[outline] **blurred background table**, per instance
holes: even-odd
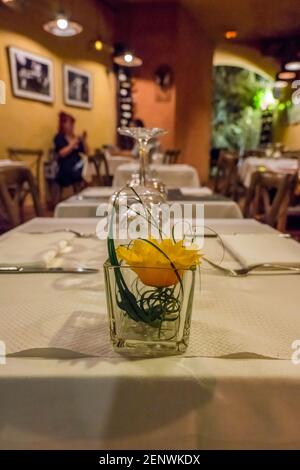
[[[151,168],[153,176],[157,176],[167,187],[199,187],[200,183],[198,174],[195,168],[189,165],[183,164],[172,164],[168,165],[163,164],[159,165],[153,164]],[[113,186],[118,187],[124,187],[131,178],[132,174],[138,173],[138,164],[125,164],[118,167],[114,176]]]
[[[259,169],[272,171],[278,173],[278,172],[287,173],[295,173],[298,169],[298,160],[289,158],[280,158],[276,159],[272,158],[262,158],[252,156],[254,157],[247,157],[242,163],[239,170],[239,175],[245,187],[249,187],[250,185],[252,174]]]
[[[168,199],[169,203],[175,202],[181,204],[187,203],[191,204],[204,203],[204,218],[242,218],[242,214],[240,208],[236,202],[220,195],[214,194],[207,188],[195,188],[196,193],[193,194],[189,188],[170,189]],[[108,203],[109,198],[116,190],[116,188],[110,187],[94,187],[86,189],[80,193],[69,198],[57,205],[55,209],[55,217],[70,217],[72,218],[77,217],[81,218],[86,217],[96,217],[96,212],[99,205],[104,203]],[[185,189],[189,189],[187,196]]]

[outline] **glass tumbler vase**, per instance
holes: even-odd
[[[149,357],[181,354],[186,351],[189,341],[193,300],[195,284],[195,268],[175,271],[171,268],[140,267],[134,271],[129,266],[113,266],[108,260],[104,265],[106,297],[109,319],[110,336],[113,347],[116,352],[139,357]]]

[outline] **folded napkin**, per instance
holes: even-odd
[[[206,187],[198,188],[193,188],[183,187],[179,189],[181,190],[182,195],[187,196],[191,196],[202,197],[207,196],[212,194],[212,190],[210,188]]]
[[[62,263],[62,256],[73,251],[70,242],[74,237],[74,235],[66,233],[37,234],[17,233],[19,232],[10,234],[7,238],[0,239],[0,266],[12,266],[16,265],[22,267],[30,266],[39,267],[59,267]]]
[[[222,240],[224,245],[233,256],[244,266],[248,266],[249,267],[256,264],[265,263],[278,264],[288,266],[300,266],[300,244],[292,239],[280,237],[278,234],[271,234],[258,233],[254,234],[221,235]]]
[[[92,187],[84,190],[81,194],[82,198],[93,198],[91,199],[98,198],[108,198],[113,195],[116,190],[116,188],[110,187]]]

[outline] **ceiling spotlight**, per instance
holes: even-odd
[[[126,53],[124,56],[124,60],[127,64],[131,64],[133,60],[133,55],[130,53]]]
[[[100,39],[96,39],[98,40],[95,40],[94,45],[95,50],[97,51],[101,51],[103,48],[103,43]]]
[[[57,27],[61,30],[66,30],[69,26],[69,22],[67,18],[63,16],[59,17],[56,20]]]
[[[277,78],[280,80],[292,80],[296,77],[296,73],[292,71],[282,71],[277,74]]]
[[[69,37],[74,36],[82,32],[82,26],[78,23],[73,21],[69,21],[69,19],[63,14],[59,14],[56,19],[48,22],[43,26],[44,30],[53,35],[63,37]]]
[[[300,70],[300,61],[291,61],[285,64],[285,69],[289,71],[295,71]]]
[[[273,84],[273,88],[284,88],[288,86],[288,82],[284,80],[276,80]]]
[[[127,51],[122,54],[114,57],[114,59],[113,59],[115,63],[121,66],[130,67],[137,67],[142,65],[142,59],[141,59],[133,54],[132,52]]]
[[[224,37],[229,40],[236,39],[238,35],[238,32],[235,30],[229,30],[224,33]]]

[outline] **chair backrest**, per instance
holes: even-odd
[[[44,153],[42,149],[15,148],[8,148],[7,150],[10,159],[20,161],[24,160],[24,158],[28,158],[33,157],[34,159],[33,163],[29,166],[34,170],[34,174],[37,181],[38,187],[40,190],[40,186],[41,180],[40,182],[41,168],[41,164],[43,156]]]
[[[242,158],[255,157],[264,157],[266,156],[265,149],[260,148],[260,149],[247,150],[243,153]]]
[[[296,187],[298,177],[297,173],[290,174],[276,173],[265,171],[256,171],[252,176],[250,186],[247,192],[244,207],[244,216],[247,217],[255,218],[281,230],[285,230],[286,222],[287,209]]]
[[[233,152],[227,151],[221,151],[218,158],[216,175],[214,185],[214,192],[227,196],[234,194],[237,181],[237,166],[239,159],[238,154]]]
[[[287,150],[283,152],[282,153],[282,157],[285,158],[299,159],[300,157],[300,150],[296,150],[290,151],[292,150]]]
[[[40,205],[38,193],[35,181],[31,172],[28,168],[8,166],[6,167],[0,168],[0,199],[9,219],[10,223],[14,227],[20,224],[21,222],[20,206],[24,199],[24,194],[30,193],[33,201],[35,211],[37,216],[40,216],[42,213]]]
[[[165,151],[163,162],[165,164],[176,164],[178,161],[181,151],[177,149],[169,149]]]
[[[111,184],[111,177],[109,173],[109,168],[107,160],[104,152],[100,149],[96,149],[94,155],[89,156],[89,160],[94,166],[96,177],[96,181],[97,185],[102,186],[110,186]]]

